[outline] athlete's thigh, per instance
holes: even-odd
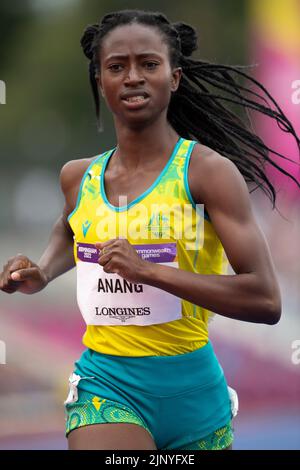
[[[105,423],[101,424],[97,424],[84,426],[71,431],[68,436],[68,442],[69,450],[152,450],[156,450],[156,446],[152,438],[145,428],[135,424],[123,423]]]

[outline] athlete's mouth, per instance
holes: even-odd
[[[141,102],[145,100],[145,97],[143,96],[134,96],[130,97],[124,99],[128,102]]]
[[[134,90],[123,93],[121,96],[121,99],[130,103],[137,103],[145,101],[149,96],[146,92],[138,91],[139,90],[133,91]]]

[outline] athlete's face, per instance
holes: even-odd
[[[162,113],[166,114],[171,95],[178,88],[181,74],[181,68],[171,69],[168,47],[157,28],[135,24],[118,26],[105,36],[100,51],[100,72],[97,79],[100,90],[115,118],[128,125],[143,125],[155,121]]]

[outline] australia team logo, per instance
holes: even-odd
[[[156,213],[152,214],[147,225],[147,229],[154,237],[161,238],[167,238],[166,234],[170,229],[170,222],[168,217],[159,213]]]

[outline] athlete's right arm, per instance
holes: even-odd
[[[27,294],[33,294],[45,288],[49,282],[66,272],[75,266],[75,262],[73,254],[73,233],[67,219],[68,215],[71,213],[75,206],[81,179],[87,166],[88,159],[69,161],[63,167],[60,174],[60,182],[63,193],[65,197],[65,203],[62,215],[58,218],[53,227],[50,235],[48,244],[38,263],[34,263],[27,257],[21,254],[9,259],[0,274],[0,290],[9,293],[13,293],[17,291]]]

